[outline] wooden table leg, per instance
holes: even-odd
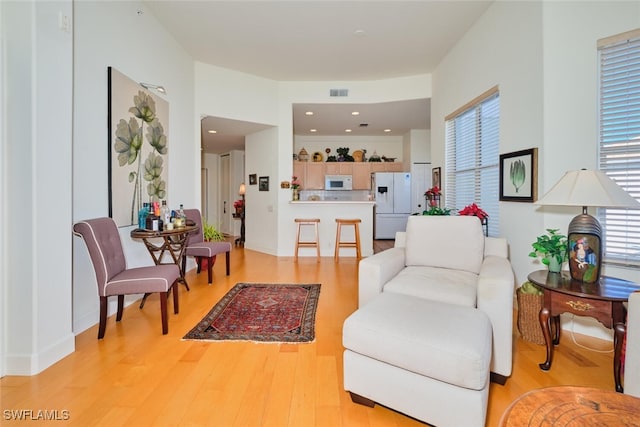
[[[558,316],[553,316],[552,315],[551,320],[553,323],[553,345],[558,345],[560,341],[561,326],[560,321],[560,315],[556,315]]]
[[[614,327],[614,366],[613,364],[615,386],[615,390],[620,393],[623,393],[623,388],[621,384],[621,359],[622,349],[624,342],[624,338],[626,330],[626,325],[622,323],[617,323]]]
[[[540,369],[546,371],[550,369],[552,360],[553,352],[553,344],[551,336],[550,323],[550,312],[548,308],[544,307],[539,311],[539,320],[543,333],[545,341],[546,347],[546,362],[539,364]]]

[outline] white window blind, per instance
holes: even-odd
[[[599,45],[600,74],[599,161],[599,168],[636,199],[640,198],[640,32],[635,32],[631,38],[615,37]],[[609,263],[626,264],[640,264],[640,211],[621,209],[598,209],[598,217],[604,229],[604,260]]]
[[[499,121],[500,115],[499,94],[496,87],[451,116],[446,119],[446,175],[444,196],[448,208],[459,210],[474,202],[489,214],[489,236],[499,235]]]

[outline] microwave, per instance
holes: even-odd
[[[325,190],[352,190],[352,175],[325,175]]]

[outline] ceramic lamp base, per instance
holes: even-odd
[[[569,267],[571,277],[575,280],[588,283],[597,282],[600,276],[602,253],[602,229],[598,220],[594,217],[586,213],[584,213],[575,217],[569,225],[568,233]]]

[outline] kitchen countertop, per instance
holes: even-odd
[[[375,204],[375,201],[362,200],[358,201],[354,200],[301,200],[297,201],[290,201],[289,204],[371,204],[371,205]]]

